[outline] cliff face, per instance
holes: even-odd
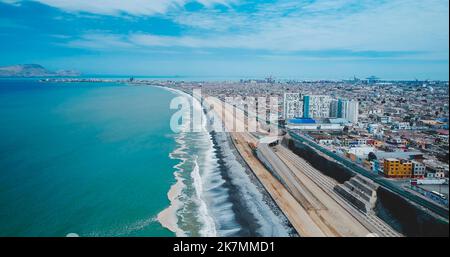
[[[54,72],[48,70],[42,66],[38,64],[25,64],[21,65],[17,65],[7,66],[0,67],[0,77],[36,77],[59,76],[79,76],[80,74],[75,71],[65,71],[65,70]]]

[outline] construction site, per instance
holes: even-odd
[[[215,109],[215,113],[221,120],[225,128],[231,135],[233,144],[238,152],[275,202],[297,232],[300,237],[365,237],[369,236],[392,237],[404,236],[374,214],[373,209],[377,197],[376,192],[378,185],[361,176],[356,176],[342,184],[320,172],[303,159],[288,149],[286,143],[290,135],[269,135],[270,128],[256,133],[250,132],[246,129],[242,132],[233,132],[236,126],[247,127],[243,115],[235,115],[235,107],[223,102],[219,99],[214,97],[208,97],[204,99],[206,104]]]

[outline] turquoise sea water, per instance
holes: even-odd
[[[71,232],[84,236],[173,236],[172,232],[165,229],[156,221],[157,214],[168,206],[167,192],[174,182],[173,167],[178,161],[168,158],[176,146],[168,123],[174,110],[169,110],[169,103],[174,95],[170,92],[155,87],[137,87],[115,84],[45,84],[32,80],[0,80],[0,236],[64,236]]]

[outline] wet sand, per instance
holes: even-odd
[[[176,212],[181,205],[179,198],[184,185],[180,178],[177,177],[177,183],[173,184],[168,192],[168,198],[170,202],[170,206],[158,214],[157,219],[160,224],[164,227],[175,233],[176,237],[185,236],[184,232],[179,228],[177,224],[178,220]]]

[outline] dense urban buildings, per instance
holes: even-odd
[[[154,81],[150,83],[184,90],[189,93],[192,89],[200,89],[203,95],[215,96],[222,100],[235,97],[242,103],[248,103],[271,97],[278,97],[278,124],[288,131],[304,135],[321,147],[352,162],[359,167],[378,177],[397,183],[402,188],[423,196],[448,207],[449,145],[449,104],[448,99],[449,93],[448,82],[436,81],[401,81],[361,80],[357,79],[345,81],[277,81],[272,78],[264,80],[249,80],[216,82],[172,81]]]
[[[268,80],[249,80],[217,82],[162,81],[158,83],[188,90],[195,88],[201,89],[203,94],[217,96],[222,99],[229,97],[253,98],[270,96],[279,98],[279,119],[281,124],[285,124],[287,128],[305,131],[319,143],[335,152],[344,155],[377,174],[388,177],[435,177],[448,176],[448,119],[449,115],[448,98],[448,82],[434,81],[379,81],[354,79],[347,81],[278,81]],[[402,163],[407,163],[411,169],[397,175],[385,171],[383,162],[391,158],[397,159]]]

